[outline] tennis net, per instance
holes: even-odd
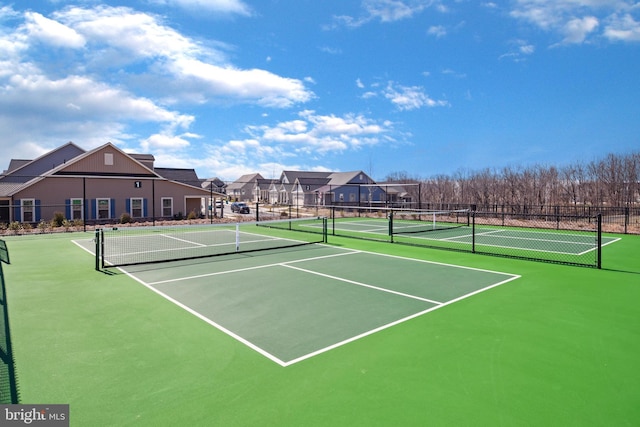
[[[467,209],[463,210],[439,211],[394,210],[389,217],[391,234],[397,234],[421,233],[442,230],[447,230],[460,227],[466,227],[470,226],[470,211]]]
[[[96,231],[97,264],[102,268],[193,259],[247,252],[252,252],[326,242],[326,218],[311,218],[228,224],[191,225],[146,227],[106,228]]]

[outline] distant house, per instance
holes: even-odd
[[[242,201],[246,202],[253,201],[257,201],[259,197],[259,190],[257,187],[257,182],[264,179],[258,172],[253,174],[247,174],[242,176],[232,183],[227,186],[227,195],[234,201]]]
[[[310,206],[329,205],[337,203],[359,203],[366,202],[385,203],[388,197],[383,187],[376,185],[374,181],[362,171],[337,172],[293,171],[286,170],[281,173],[279,179],[264,179],[258,174],[252,174],[244,175],[227,187],[230,198],[244,201],[283,205]]]
[[[210,178],[201,181],[201,187],[216,193],[226,193],[227,189],[227,184],[223,181],[216,177]]]
[[[0,177],[0,222],[8,223],[14,221],[35,223],[44,220],[50,220],[58,211],[68,219],[101,222],[117,219],[126,212],[132,219],[153,218],[173,218],[177,216],[186,216],[191,212],[199,216],[204,210],[203,199],[211,196],[211,192],[201,187],[201,182],[193,169],[154,168],[154,156],[147,154],[127,154],[110,142],[87,152],[70,142],[33,160],[13,160]],[[224,196],[216,192],[215,196]]]

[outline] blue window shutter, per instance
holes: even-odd
[[[37,199],[35,201],[35,221],[38,222],[40,221],[41,213],[41,201]]]
[[[128,197],[125,201],[126,208],[126,212],[131,214],[131,201]]]
[[[14,199],[14,216],[13,221],[20,221],[21,219],[21,201],[20,199],[16,199],[15,201]]]
[[[111,211],[110,214],[110,218],[114,218],[116,217],[115,212],[116,212],[115,203],[115,199],[111,199],[110,202]]]
[[[90,203],[91,215],[90,214],[91,219],[97,219],[96,206],[96,199],[91,199]]]
[[[147,217],[148,215],[148,201],[145,197],[145,199],[143,199],[143,217]]]
[[[70,199],[65,199],[65,218],[71,219],[71,203]]]

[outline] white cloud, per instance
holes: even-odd
[[[615,15],[611,17],[604,31],[604,34],[608,39],[616,41],[626,41],[633,42],[640,41],[640,22],[636,21],[630,14],[625,14],[620,16]]]
[[[417,109],[424,107],[430,107],[447,106],[449,105],[448,101],[442,100],[435,100],[431,98],[424,92],[424,88],[420,86],[407,86],[397,85],[393,82],[389,82],[384,92],[384,96],[388,99],[401,111],[407,111]]]
[[[436,38],[440,38],[445,36],[447,35],[447,31],[445,27],[440,25],[436,26],[432,26],[427,30],[427,34],[435,36]]]
[[[563,31],[566,35],[563,41],[565,43],[581,43],[585,41],[586,37],[596,29],[599,24],[598,19],[592,16],[587,16],[582,18],[577,18],[569,20],[565,25]]]
[[[245,155],[250,147],[254,157],[258,158],[266,153],[292,158],[300,157],[305,159],[314,158],[321,158],[332,153],[342,152],[348,150],[357,150],[366,145],[375,145],[381,142],[383,138],[389,138],[394,125],[390,122],[378,123],[360,114],[347,114],[343,116],[329,115],[320,115],[311,110],[305,110],[298,113],[299,118],[278,123],[272,126],[248,126],[245,130],[249,136],[245,141],[234,140],[226,144],[223,152]]]
[[[181,92],[175,92],[177,87],[182,87],[184,99],[214,99],[219,96],[226,101],[256,103],[263,106],[282,108],[310,100],[313,96],[312,92],[306,89],[303,82],[298,79],[282,77],[262,69],[240,69],[227,62],[225,54],[217,49],[209,48],[184,36],[173,29],[164,25],[157,17],[122,7],[116,8],[102,6],[94,9],[71,8],[56,14],[59,19],[73,27],[104,53],[95,57],[103,58],[108,57],[120,62],[140,63],[144,61],[152,61],[147,71],[158,78],[172,77],[172,84],[158,85],[158,89],[165,87],[172,92],[172,97],[181,97]]]
[[[54,20],[49,19],[38,13],[32,12],[25,13],[26,22],[25,27],[29,37],[44,43],[59,47],[80,48],[85,45],[85,39],[74,30]]]
[[[499,57],[500,60],[505,59],[509,59],[515,62],[520,62],[525,61],[527,56],[532,55],[535,51],[535,46],[531,44],[524,40],[518,39],[512,41],[509,43],[515,47],[509,52],[504,54]]]
[[[561,44],[573,44],[589,42],[590,37],[602,35],[606,38],[627,41],[638,41],[634,33],[638,31],[638,26],[631,14],[639,10],[637,3],[633,0],[517,0],[514,7],[510,13],[512,17],[531,23],[546,31],[556,33],[562,37]],[[610,21],[602,33],[596,32],[603,20]],[[616,17],[625,16],[622,20]]]
[[[193,39],[168,26],[157,16],[123,7],[100,6],[92,7],[68,7],[46,16],[33,12],[19,12],[7,7],[0,8],[3,25],[0,29],[0,128],[3,132],[2,148],[9,157],[20,145],[33,144],[40,147],[43,152],[71,139],[89,149],[109,141],[128,149],[156,149],[161,153],[170,148],[186,148],[197,135],[188,131],[195,120],[194,116],[167,107],[169,101],[173,105],[210,102],[238,102],[281,108],[308,101],[315,95],[304,86],[314,80],[283,77],[263,69],[240,69],[229,62],[225,51],[230,47],[219,41]],[[56,51],[50,47],[65,48],[64,61],[55,61]],[[140,134],[132,134],[128,130],[134,121]],[[101,82],[98,76],[106,76]]]
[[[227,14],[234,14],[246,16],[250,16],[252,14],[252,10],[247,4],[240,0],[156,0],[155,2],[184,8],[200,12],[205,11],[209,11]]]
[[[196,59],[186,58],[180,58],[168,67],[175,76],[181,79],[187,79],[196,78],[202,84],[198,87],[213,96],[229,97],[238,101],[252,101],[264,106],[282,108],[289,107],[296,103],[304,103],[311,99],[313,94],[305,88],[304,84],[298,79],[285,78],[264,70],[259,69],[243,70],[228,66],[224,67],[205,63]]]
[[[363,0],[361,6],[363,10],[363,14],[359,17],[354,17],[346,15],[334,16],[334,25],[326,27],[330,29],[342,26],[352,28],[356,28],[372,21],[379,21],[383,23],[394,22],[411,18],[428,8],[432,7],[439,12],[447,12],[448,8],[439,0]]]

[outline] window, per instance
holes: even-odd
[[[106,198],[104,199],[98,199],[96,200],[98,216],[98,219],[106,219],[110,218],[110,199]]]
[[[35,218],[34,213],[34,199],[21,199],[22,222],[34,222]]]
[[[114,160],[113,153],[104,153],[104,164],[110,166],[114,164]]]
[[[83,199],[79,199],[75,198],[77,199],[71,199],[71,219],[75,220],[79,220],[83,219]]]
[[[130,213],[133,218],[142,218],[143,216],[143,199],[141,198],[131,198],[131,211]]]
[[[165,217],[171,217],[173,214],[173,206],[172,208],[173,203],[172,198],[162,198],[162,216]]]

